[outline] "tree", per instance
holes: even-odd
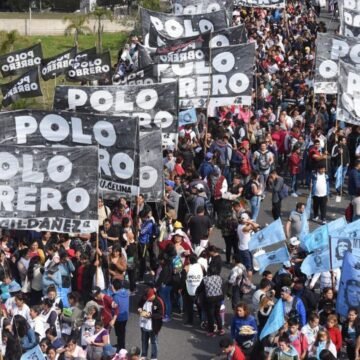
[[[88,15],[89,18],[94,18],[97,22],[97,49],[98,53],[102,53],[102,42],[103,26],[102,22],[107,19],[108,20],[113,21],[113,13],[109,10],[105,8],[96,6]]]
[[[65,32],[65,36],[70,36],[73,32],[74,34],[74,42],[75,46],[78,46],[78,36],[81,35],[91,33],[91,28],[87,25],[88,21],[88,17],[85,15],[79,15],[75,17],[65,17],[64,20],[65,22],[69,22],[69,24],[66,28],[64,34]]]
[[[3,40],[1,41],[0,52],[2,54],[9,53],[7,52],[12,52],[14,49],[14,45],[16,41],[20,38],[20,35],[17,30],[13,30],[9,32],[4,32],[4,35],[2,36]]]
[[[160,1],[158,0],[139,0],[139,6],[144,7],[142,8],[149,9],[155,11],[160,11],[161,9]]]

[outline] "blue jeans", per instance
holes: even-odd
[[[165,313],[166,317],[171,317],[172,309],[171,295],[172,287],[171,285],[162,285],[159,289],[159,294],[162,299],[163,299],[165,306]]]
[[[256,221],[259,214],[261,201],[260,196],[254,196],[250,199],[251,211],[251,215],[252,213],[251,219],[254,221]]]
[[[297,191],[298,183],[297,185],[298,175],[296,174],[292,175],[291,176],[291,191],[292,193],[296,193]]]
[[[151,359],[156,359],[158,354],[158,335],[156,334],[152,331],[147,331],[142,328],[141,329],[141,333],[142,351],[141,355],[146,358],[147,356],[149,344],[149,339],[151,343]]]

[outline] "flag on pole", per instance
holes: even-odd
[[[281,298],[275,305],[260,335],[260,340],[271,334],[276,332],[284,325],[285,321],[283,305]]]
[[[336,312],[342,316],[347,316],[348,309],[352,307],[356,308],[360,308],[360,258],[355,256],[349,250],[345,255],[343,262],[340,284],[336,304]]]
[[[308,276],[322,272],[329,271],[331,267],[330,262],[330,253],[328,245],[327,248],[319,249],[316,250],[312,253],[306,256],[304,260],[301,265],[301,272]]]
[[[336,171],[335,176],[336,181],[335,184],[335,189],[337,189],[337,190],[341,188],[343,173],[343,165],[340,165]]]
[[[259,269],[259,273],[262,273],[269,265],[282,263],[289,260],[290,257],[288,251],[287,247],[285,245],[274,251],[268,252],[264,252],[260,255],[256,256],[254,253],[254,257],[257,261],[260,267]]]

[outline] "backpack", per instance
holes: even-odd
[[[214,209],[213,205],[209,199],[207,197],[204,201],[204,206],[206,215],[207,215],[212,219],[214,215]]]
[[[258,161],[258,166],[260,170],[265,171],[269,169],[270,167],[269,158],[268,160],[268,155],[269,151],[266,151],[264,154],[260,152],[259,153],[259,157],[257,161]]]
[[[245,267],[243,267],[243,272],[241,276],[240,275],[236,281],[239,288],[241,294],[248,294],[251,292],[252,288],[251,286],[252,284],[250,280],[247,275],[247,272]]]
[[[299,300],[298,299],[297,297],[294,297],[291,310],[290,311],[287,315],[287,320],[293,319],[294,320],[298,322],[296,323],[300,323],[300,315],[297,309],[297,305]]]
[[[207,276],[203,278],[205,289],[205,296],[209,299],[217,297],[222,297],[223,295],[223,290],[222,285],[223,287],[222,278],[218,275],[214,275],[210,276]]]
[[[171,268],[172,266],[172,277],[171,282],[173,286],[181,283],[181,275],[183,268],[183,264],[179,255],[177,255],[172,258]]]
[[[250,200],[254,195],[253,190],[252,192],[252,188],[253,180],[249,180],[246,184],[244,188],[244,197],[246,200]]]
[[[289,187],[284,183],[278,194],[280,199],[281,200],[286,199],[284,198],[288,197],[289,193]]]

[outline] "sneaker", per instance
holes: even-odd
[[[162,319],[164,320],[162,321],[166,323],[171,321],[171,318],[166,316]]]
[[[256,285],[252,284],[251,283],[251,288],[252,290],[256,290],[257,289]]]
[[[317,222],[319,221],[319,216],[318,216],[314,218],[313,217],[312,221]]]
[[[321,220],[321,224],[324,225],[327,223],[326,220]]]
[[[225,330],[223,329],[221,329],[218,334],[221,336],[225,335]]]
[[[207,322],[203,321],[202,321],[200,325],[201,330],[202,329],[206,329],[207,325]]]
[[[291,192],[291,197],[293,197],[297,198],[298,196],[299,195],[295,192],[293,192],[292,194]]]
[[[209,332],[205,335],[208,337],[214,337],[217,335],[213,332]]]

